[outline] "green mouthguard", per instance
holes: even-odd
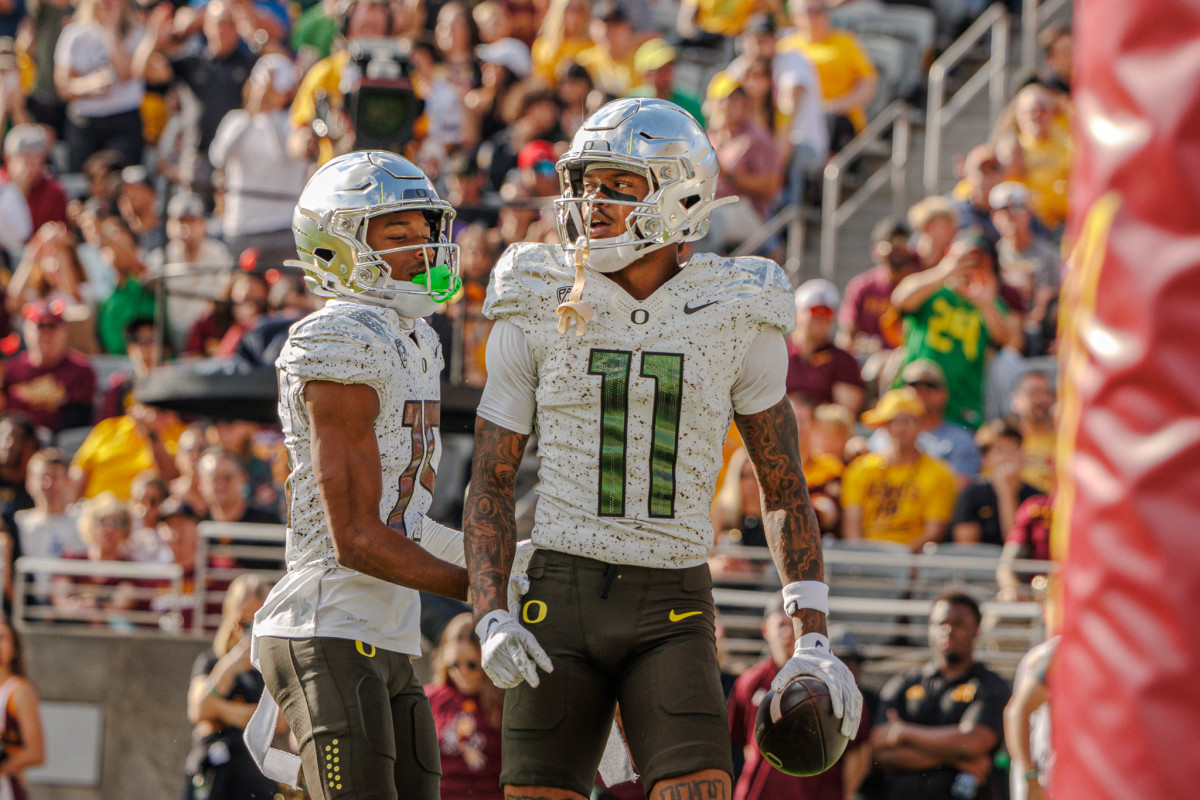
[[[429,269],[427,273],[418,274],[412,278],[412,282],[421,286],[428,286],[432,298],[439,303],[447,301],[457,293],[462,285],[459,276],[452,273],[448,265],[440,264]]]

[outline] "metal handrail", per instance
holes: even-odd
[[[731,253],[731,257],[751,255],[759,251],[768,240],[786,227],[787,233],[785,256],[783,267],[788,275],[793,278],[798,275],[801,269],[804,244],[804,204],[789,204],[780,209],[777,213],[756,230],[750,233],[736,249]]]
[[[1023,0],[1022,6],[1021,55],[1021,70],[1031,70],[1038,62],[1038,34],[1048,19],[1069,3],[1069,0]]]
[[[24,628],[28,610],[26,596],[31,575],[122,579],[143,583],[158,581],[168,584],[172,595],[181,595],[183,591],[183,570],[178,564],[33,557],[26,556],[17,559],[14,565],[13,619]],[[46,609],[35,614],[38,618],[51,621],[59,620],[105,622],[111,620],[111,615],[102,610],[75,610],[69,613]],[[144,622],[153,625],[159,621],[161,615],[150,611],[128,610],[118,613],[131,624]],[[136,595],[142,599],[155,593],[146,587],[135,588]]]
[[[243,542],[264,545],[284,545],[286,541],[286,526],[281,524],[204,521],[197,525],[195,572],[195,592],[199,599],[193,612],[192,625],[193,632],[200,633],[204,629],[209,578],[210,580],[209,551],[212,541],[223,539],[234,539]]]
[[[891,182],[893,214],[902,218],[906,208],[906,186],[910,136],[910,107],[904,101],[898,100],[890,104],[828,162],[823,173],[820,256],[820,271],[823,278],[834,280],[835,261],[838,231],[884,184]],[[844,203],[840,202],[844,169],[869,147],[882,141],[888,130],[892,130],[892,151],[888,163],[880,168]]]
[[[1009,14],[1003,5],[996,3],[987,8],[973,24],[931,65],[929,73],[924,174],[924,190],[927,195],[938,194],[943,130],[983,88],[986,83],[990,88],[991,122],[995,121],[1001,114],[1007,102]],[[991,52],[987,62],[977,70],[949,100],[945,100],[945,86],[947,75],[989,31],[991,35]]]

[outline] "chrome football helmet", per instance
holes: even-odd
[[[455,213],[450,204],[440,199],[433,186],[417,166],[397,155],[386,151],[360,151],[338,156],[321,167],[308,181],[295,207],[292,226],[300,261],[284,262],[304,269],[306,283],[313,294],[390,307],[406,318],[426,317],[461,288],[457,245],[450,243],[450,229]],[[371,220],[380,215],[403,210],[423,211],[431,230],[429,242],[381,250],[372,250],[365,239]],[[395,281],[382,256],[397,252],[419,249],[427,267],[411,281]]]
[[[700,124],[677,104],[653,98],[626,98],[609,102],[583,122],[567,153],[557,162],[562,197],[556,201],[556,221],[562,246],[571,253],[581,237],[589,249],[588,266],[601,272],[616,272],[649,252],[673,244],[700,239],[707,233],[710,211],[725,202],[715,200],[719,169],[716,153]],[[645,200],[633,201],[601,197],[584,197],[582,183],[585,170],[593,165],[626,170],[645,176],[651,184]],[[625,208],[627,232],[615,237],[590,239],[588,221],[592,208],[600,204]]]

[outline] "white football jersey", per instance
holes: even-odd
[[[442,354],[436,333],[421,319],[411,329],[402,328],[400,316],[390,309],[331,299],[324,308],[294,324],[276,364],[279,378],[279,411],[291,468],[286,488],[288,501],[287,574],[275,587],[256,619],[255,634],[290,638],[320,636],[356,639],[391,651],[420,654],[418,592],[339,566],[321,502],[311,457],[311,430],[303,396],[304,385],[311,380],[371,385],[380,397],[380,412],[374,424],[382,463],[383,491],[379,508],[380,518],[396,530],[396,535],[420,539],[421,516],[429,509],[440,454],[440,378]]]
[[[710,511],[723,445],[734,414],[733,393],[749,348],[764,330],[789,331],[794,325],[794,301],[790,283],[778,265],[766,259],[699,255],[649,298],[636,301],[605,276],[589,271],[582,298],[596,310],[582,337],[557,331],[556,307],[568,297],[574,274],[557,245],[517,244],[508,249],[493,272],[483,313],[490,318],[509,321],[523,331],[536,368],[536,427],[540,460],[538,498],[532,540],[536,546],[616,563],[675,568],[703,564],[712,541]]]

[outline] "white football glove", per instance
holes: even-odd
[[[496,609],[490,612],[482,618],[475,628],[482,645],[481,652],[483,669],[497,687],[505,689],[515,687],[524,679],[532,688],[538,686],[540,680],[537,671],[539,666],[548,673],[554,670],[551,660],[532,634],[520,625],[516,618],[508,611]]]
[[[858,730],[861,719],[863,698],[848,667],[831,652],[827,637],[817,633],[807,633],[797,640],[793,656],[782,667],[771,684],[771,690],[778,694],[782,693],[788,684],[802,675],[809,675],[820,679],[828,688],[834,714],[841,719],[841,733],[849,739],[853,739]]]

